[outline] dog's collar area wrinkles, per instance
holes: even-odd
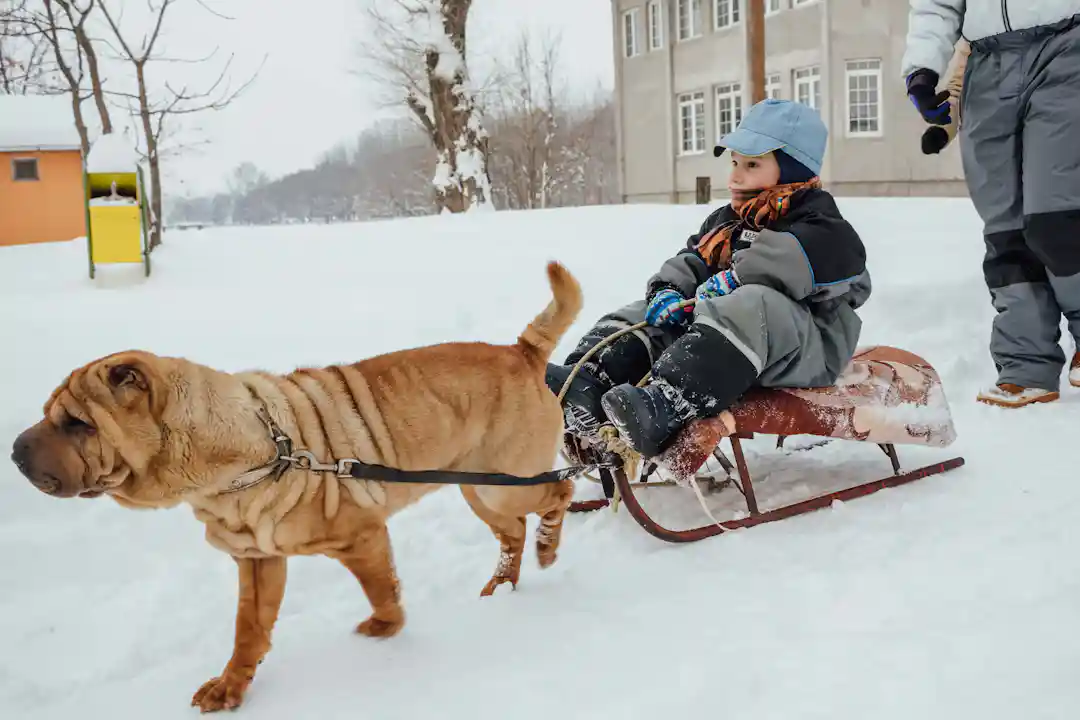
[[[270,437],[275,446],[275,457],[268,462],[241,475],[235,479],[221,492],[226,493],[237,492],[255,486],[272,477],[276,482],[295,461],[292,440],[273,419],[264,403],[260,403],[258,414],[269,432]]]

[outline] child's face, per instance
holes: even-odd
[[[728,190],[750,190],[767,189],[775,186],[779,183],[780,169],[776,159],[774,153],[757,157],[744,156],[736,152],[732,152],[732,168],[728,182]]]

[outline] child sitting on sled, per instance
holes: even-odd
[[[752,386],[817,387],[831,385],[850,362],[860,336],[861,321],[855,312],[871,293],[863,243],[854,229],[841,215],[831,195],[821,189],[818,177],[827,141],[827,130],[814,109],[789,101],[767,99],[753,106],[735,131],[721,140],[713,155],[732,150],[731,202],[709,215],[695,235],[648,280],[645,298],[602,317],[561,365],[548,364],[547,383],[558,394],[576,363],[596,344],[618,330],[647,320],[646,328],[623,335],[589,359],[577,374],[563,399],[568,431],[579,437],[596,439],[599,426],[608,420],[618,428],[624,440],[645,457],[657,456],[691,418],[717,416]],[[650,371],[650,382],[641,389],[634,386]],[[693,306],[679,308],[680,302],[694,298]]]

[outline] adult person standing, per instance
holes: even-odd
[[[978,394],[979,401],[1011,408],[1056,400],[1066,357],[1059,343],[1061,316],[1065,317],[1076,345],[1080,349],[1080,0],[912,0],[902,71],[909,96],[927,123],[948,126],[952,121],[948,90],[936,90],[962,32],[970,47],[965,70],[959,136],[965,178],[973,203],[983,222],[986,251],[982,269],[995,311],[989,349],[998,371],[997,385]],[[1070,366],[1069,382],[1080,387],[1080,354],[1076,352]]]

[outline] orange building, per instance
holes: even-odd
[[[75,125],[69,95],[29,96],[0,95],[0,246],[30,243],[71,240],[86,235],[86,212],[83,179],[84,161],[80,139]]]

